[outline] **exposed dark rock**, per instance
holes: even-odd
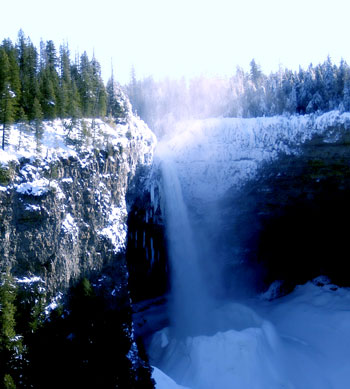
[[[325,136],[317,135],[301,147],[301,153],[296,156],[282,155],[276,160],[262,165],[255,179],[247,182],[238,194],[231,192],[224,201],[225,209],[222,219],[224,227],[223,245],[234,245],[242,269],[251,270],[259,289],[276,280],[283,280],[285,291],[291,290],[296,284],[305,282],[321,274],[329,276],[332,281],[340,285],[350,285],[350,262],[347,257],[348,246],[347,227],[350,217],[350,130],[341,127],[327,129],[337,135],[337,139],[330,143]],[[237,266],[228,264],[231,269],[237,270]]]
[[[150,299],[161,296],[168,291],[169,284],[168,258],[165,231],[165,227],[161,207],[161,197],[158,182],[160,182],[159,171],[154,173],[151,184],[145,184],[145,176],[140,169],[140,174],[136,175],[129,189],[127,196],[127,202],[129,206],[128,213],[128,242],[126,254],[129,272],[129,284],[131,296],[133,302]]]

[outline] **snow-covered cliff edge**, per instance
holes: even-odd
[[[69,120],[49,122],[45,122],[40,136],[30,127],[23,128],[19,125],[11,127],[9,142],[4,151],[0,151],[0,245],[1,269],[10,268],[12,273],[19,277],[31,277],[36,276],[42,278],[51,291],[67,287],[71,281],[89,273],[101,269],[103,265],[114,259],[125,250],[127,231],[127,213],[125,196],[130,182],[140,167],[147,167],[152,163],[153,151],[156,144],[155,136],[142,121],[131,115],[125,124],[107,123],[100,120],[83,120],[73,123]],[[120,283],[125,282],[126,267],[124,255],[120,257],[121,267]]]
[[[281,116],[245,119],[239,118],[220,118],[189,121],[178,123],[171,138],[164,140],[176,163],[183,186],[184,195],[191,201],[211,201],[223,196],[228,189],[241,186],[247,180],[254,177],[261,162],[275,160],[283,153],[289,155],[296,155],[300,153],[300,146],[316,135],[323,135],[323,143],[336,143],[341,137],[344,132],[350,130],[350,114],[337,111],[332,111],[321,115]]]

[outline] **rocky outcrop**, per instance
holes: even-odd
[[[347,226],[350,215],[350,137],[350,131],[347,125],[329,125],[323,134],[316,134],[302,145],[296,155],[281,154],[276,160],[267,162],[261,165],[254,179],[248,181],[239,191],[231,190],[222,202],[223,209],[222,218],[225,233],[224,244],[228,247],[234,244],[239,263],[244,264],[242,274],[254,277],[259,288],[263,288],[275,280],[283,280],[285,293],[297,285],[320,275],[326,275],[339,285],[350,285],[350,266],[346,257],[347,247]],[[231,271],[238,267],[232,264]],[[334,136],[330,142],[330,134]]]
[[[150,187],[139,183],[134,189],[144,188],[143,190],[129,191],[127,198],[130,208],[128,212],[128,242],[126,254],[129,272],[129,283],[130,291],[133,302],[137,302],[162,296],[168,291],[169,285],[169,280],[168,259],[165,227],[162,210],[158,199],[160,199],[159,186],[151,184],[151,192],[145,188]]]
[[[27,157],[20,154],[10,145],[4,160],[13,158],[11,162],[4,163],[0,171],[1,186],[0,197],[0,247],[1,269],[10,268],[13,274],[19,277],[39,276],[44,280],[49,290],[53,292],[67,288],[77,278],[99,271],[107,264],[115,260],[120,261],[115,276],[115,282],[125,294],[128,290],[122,286],[126,283],[127,271],[125,257],[127,226],[127,213],[125,197],[130,183],[140,169],[146,169],[150,165],[155,144],[155,137],[143,122],[131,116],[125,125],[106,124],[100,121],[85,121],[72,128],[68,129],[61,123],[46,124],[46,130],[41,141],[41,152],[34,157]],[[30,144],[33,134],[27,133],[23,143],[27,142],[27,154],[30,154]],[[81,130],[85,130],[84,144],[78,140]]]

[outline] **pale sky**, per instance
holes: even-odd
[[[111,58],[113,62],[115,77],[123,84],[130,79],[131,66],[135,66],[137,77],[152,75],[156,78],[189,76],[202,74],[219,75],[232,75],[238,65],[248,70],[250,61],[253,57],[266,73],[277,70],[280,65],[297,70],[300,63],[303,67],[325,61],[328,54],[337,65],[342,57],[350,64],[350,0],[118,0],[62,0],[58,1],[42,0],[19,0],[9,1],[1,0],[0,40],[9,37],[15,43],[20,27],[39,49],[40,38],[55,41],[57,51],[62,41],[68,41],[72,54],[86,50],[91,58],[94,49],[97,60],[101,63],[104,80],[108,79],[111,72]]]

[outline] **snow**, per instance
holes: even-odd
[[[16,191],[21,194],[31,195],[36,196],[41,196],[45,194],[49,191],[50,182],[45,178],[40,178],[42,179],[35,180],[31,182],[25,182],[16,186]]]
[[[73,183],[73,179],[69,177],[70,178],[65,178],[61,180],[61,182],[71,184],[69,183]]]
[[[346,112],[332,111],[321,115],[283,116],[243,119],[245,118],[221,118],[185,121],[176,124],[171,138],[164,139],[159,144],[156,151],[156,156],[163,153],[164,146],[172,155],[172,159],[176,162],[185,198],[191,201],[211,201],[221,196],[229,189],[233,187],[239,187],[246,179],[254,177],[261,162],[276,159],[280,153],[295,154],[299,153],[299,146],[316,134],[326,133],[326,142],[335,142],[339,131],[333,129],[341,124],[346,129],[350,129],[350,113]]]
[[[27,210],[32,212],[36,212],[41,210],[41,207],[36,205],[31,204],[27,204],[25,207],[25,210]]]
[[[93,160],[94,150],[105,150],[109,152],[112,147],[119,152],[116,158],[108,157],[112,163],[126,163],[127,173],[132,177],[138,165],[150,165],[153,160],[153,154],[156,143],[156,137],[143,121],[131,114],[125,124],[106,123],[100,119],[82,119],[73,123],[69,120],[56,120],[42,123],[43,134],[39,142],[35,137],[35,130],[29,125],[25,126],[21,124],[11,126],[5,150],[0,149],[0,167],[11,171],[22,162],[21,168],[11,184],[7,186],[0,186],[0,192],[7,192],[13,190],[22,195],[35,196],[40,202],[40,197],[50,193],[54,195],[62,204],[61,209],[65,212],[67,200],[64,190],[66,185],[73,184],[73,177],[65,177],[54,180],[47,178],[51,171],[53,165],[56,161],[71,158],[76,159],[82,168],[88,168]],[[122,197],[118,206],[111,203],[111,196],[102,181],[96,194],[96,205],[102,207],[104,213],[107,217],[105,225],[101,227],[100,235],[111,240],[115,251],[119,251],[125,247],[127,226],[126,225],[126,217],[125,188],[124,193],[120,193]],[[77,238],[79,233],[78,224],[68,212],[65,216],[61,226],[63,232],[72,236],[74,242]],[[33,212],[40,211],[40,205],[25,204],[25,210]],[[130,150],[136,160],[133,164],[127,157],[126,150]],[[107,174],[101,174],[101,180],[114,178]],[[100,162],[105,163],[104,157],[100,154]]]
[[[99,234],[109,239],[114,247],[114,250],[116,253],[125,248],[126,241],[127,235],[127,228],[126,223],[127,213],[125,200],[121,202],[120,206],[112,206],[109,213],[108,218],[108,224]]]
[[[79,231],[77,224],[72,216],[68,213],[69,214],[66,214],[61,226],[61,227],[64,232],[64,233],[72,235],[73,241],[76,241],[78,237]]]
[[[50,303],[45,307],[45,313],[47,316],[51,313],[50,312],[57,308],[59,304],[63,297],[63,295],[60,291],[57,295],[52,298]]]
[[[44,282],[40,277],[36,276],[33,276],[31,277],[15,278],[15,281],[18,283],[26,284],[30,284],[39,282],[44,283]]]
[[[179,385],[169,377],[156,367],[153,367],[153,370],[152,377],[156,382],[156,389],[187,389],[183,386]]]
[[[35,131],[28,125],[23,131],[23,124],[13,125],[9,133],[8,145],[4,150],[0,150],[0,166],[6,166],[12,161],[16,163],[22,158],[32,159],[37,158],[44,160],[48,163],[60,159],[66,159],[70,157],[79,158],[78,147],[78,143],[81,152],[91,153],[93,148],[106,149],[111,146],[126,148],[130,142],[127,136],[129,132],[134,137],[140,139],[140,163],[149,164],[152,162],[153,150],[156,143],[156,137],[142,120],[131,115],[128,122],[124,124],[111,125],[99,119],[87,119],[81,120],[73,125],[69,120],[57,120],[43,123],[43,134],[38,146],[34,133]],[[85,125],[91,132],[91,137],[85,136],[81,142],[81,133]]]
[[[265,301],[259,298],[249,301],[245,307],[238,304],[227,304],[220,311],[227,322],[213,334],[190,337],[181,340],[170,337],[169,341],[164,343],[164,331],[169,336],[169,328],[155,335],[151,349],[152,363],[158,367],[153,376],[157,383],[156,387],[161,389],[178,388],[174,382],[195,389],[224,389],[228,388],[251,389],[278,389],[282,388],[309,389],[347,389],[350,377],[350,289],[336,287],[316,280],[296,288],[290,295],[271,301]],[[239,326],[231,320],[238,315],[244,318]],[[159,369],[165,371],[161,375]]]

